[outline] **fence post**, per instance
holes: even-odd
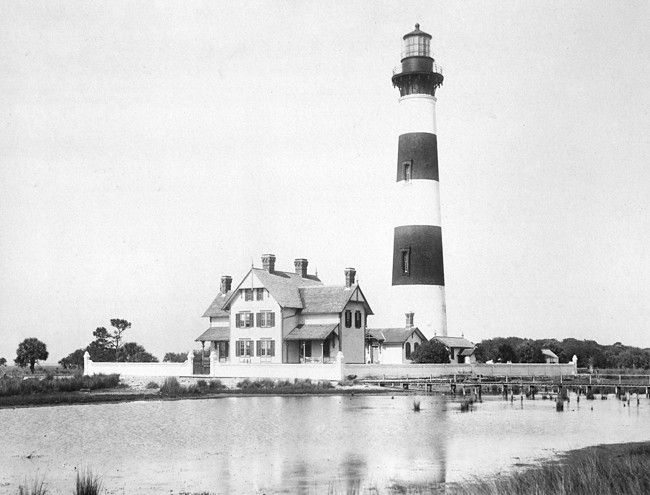
[[[91,372],[92,360],[90,359],[90,355],[88,351],[85,351],[84,356],[84,372],[83,374],[88,376],[92,374]]]
[[[218,357],[216,349],[213,349],[210,354],[210,360],[209,358],[210,366],[209,375],[215,377],[213,376],[217,376],[217,371]]]
[[[187,355],[186,368],[186,374],[189,375],[193,375],[194,371],[193,363],[194,361],[194,353],[190,350]]]

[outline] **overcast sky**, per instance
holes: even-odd
[[[134,323],[125,335],[162,359],[165,352],[187,351],[209,323],[201,316],[218,291],[220,275],[231,274],[237,282],[264,252],[275,253],[278,269],[293,270],[293,258],[306,257],[325,283],[343,284],[345,266],[354,266],[375,315],[369,322],[376,327],[395,318],[381,309],[390,306],[392,239],[390,196],[397,156],[398,91],[391,85],[392,68],[399,63],[402,37],[417,21],[431,35],[435,61],[444,67],[445,84],[438,92],[437,116],[449,335],[464,335],[475,342],[497,336],[575,338],[650,347],[650,173],[647,160],[650,155],[650,3],[644,1],[398,2],[335,1],[235,2],[0,1],[0,355],[12,362],[19,342],[33,336],[48,344],[51,364],[92,340],[92,330],[121,317]]]

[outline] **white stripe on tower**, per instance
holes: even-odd
[[[442,83],[443,78],[430,55],[430,35],[419,30],[419,24],[414,31],[404,36],[404,49],[400,66],[393,75],[393,84],[399,88],[401,96],[400,100],[399,139],[394,205],[395,217],[392,282],[395,301],[401,313],[414,312],[416,325],[428,336],[447,334],[441,225],[437,143],[435,113],[435,91]]]

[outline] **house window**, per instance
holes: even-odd
[[[251,289],[243,289],[243,294],[245,302],[246,301],[252,301],[253,299],[253,290]]]
[[[355,310],[355,328],[361,328],[362,324],[362,316],[361,311],[357,310],[356,312]]]
[[[255,299],[258,301],[262,301],[264,298],[264,288],[256,288],[255,291]]]
[[[248,328],[253,327],[253,313],[249,312],[241,312],[236,314],[236,328]]]
[[[346,310],[345,313],[345,326],[346,328],[350,328],[351,326],[351,320],[352,316],[351,310]]]
[[[415,342],[417,343],[414,343],[413,350],[414,353],[417,352],[417,351],[419,347],[419,343]]]
[[[406,161],[408,162],[403,162],[402,167],[403,165],[403,180],[406,182],[410,182],[412,178],[412,161]]]
[[[275,340],[265,339],[257,341],[257,357],[271,357],[275,356]]]
[[[410,248],[406,249],[402,249],[401,252],[401,260],[402,276],[406,276],[410,275],[411,266],[410,265]]]
[[[270,311],[263,311],[257,314],[257,327],[264,328],[275,327],[275,316],[274,312]]]
[[[253,340],[236,340],[236,357],[253,357]]]
[[[411,346],[409,342],[407,342],[405,346],[405,351],[406,359],[410,359],[411,357]]]

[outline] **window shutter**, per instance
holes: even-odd
[[[238,313],[235,318],[235,327],[238,328],[240,327],[240,314]]]
[[[262,327],[263,325],[262,318],[263,314],[261,313],[257,313],[256,316],[257,323],[256,324],[257,327]]]
[[[260,355],[261,357],[261,341],[257,340],[259,341],[256,341],[256,346],[257,350],[256,350],[258,358]]]
[[[239,357],[241,355],[240,352],[240,342],[242,341],[236,341],[236,357]]]
[[[271,356],[275,356],[275,342],[276,341],[272,340],[270,342],[270,351],[269,355]]]

